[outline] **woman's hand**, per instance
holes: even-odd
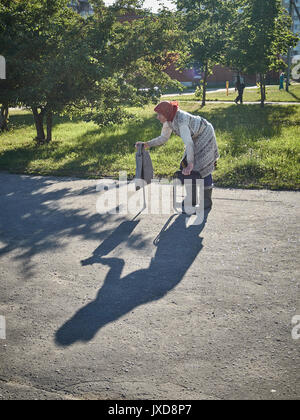
[[[194,165],[193,163],[189,163],[187,167],[182,170],[182,174],[186,176],[191,174],[191,173],[193,169]]]
[[[138,142],[135,144],[136,150],[138,147],[138,145],[143,144],[145,149],[149,149],[149,147],[148,143],[142,142]]]

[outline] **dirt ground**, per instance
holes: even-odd
[[[145,211],[136,217],[132,214],[99,214],[97,205],[100,194],[96,189],[97,180],[22,176],[0,173],[0,317],[5,320],[5,338],[0,339],[0,399],[159,399],[163,400],[244,399],[300,399],[300,342],[291,333],[299,330],[292,324],[293,317],[300,316],[299,267],[300,192],[215,189],[213,193],[214,206],[202,224],[186,227],[186,216],[173,214],[149,214]]]

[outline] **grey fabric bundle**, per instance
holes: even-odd
[[[153,167],[150,155],[148,151],[146,151],[143,144],[139,144],[138,149],[136,155],[136,173],[135,178],[136,190],[141,189],[139,188],[143,185],[142,184],[141,180],[143,180],[148,184],[150,184],[152,179],[153,179]]]

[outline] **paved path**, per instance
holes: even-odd
[[[267,102],[269,101],[265,102],[265,105],[286,105],[284,106],[291,105],[300,105],[300,102]],[[233,106],[234,102],[235,101],[218,101],[206,100],[206,103],[209,104],[232,104]],[[262,103],[260,102],[243,102],[243,105],[259,105]],[[183,102],[197,102],[194,100],[186,100]],[[238,106],[242,106],[239,104],[235,105]]]
[[[228,90],[225,88],[207,88],[207,92],[213,92],[217,93],[221,92],[225,92]],[[195,93],[195,90],[192,90],[188,92],[178,93],[174,93],[174,95],[179,96],[183,96],[190,95]],[[247,89],[257,89],[257,86],[249,86],[251,87],[247,87]],[[229,88],[229,92],[234,92],[235,90],[235,88]],[[172,94],[164,94],[163,97],[166,96],[172,96]],[[268,85],[267,87],[269,87]]]
[[[6,339],[0,339],[0,399],[268,399],[300,399],[299,364],[300,341],[292,338],[292,318],[300,313],[299,290],[299,259],[300,193],[214,189],[214,208],[203,225],[186,228],[184,216],[165,214],[105,215],[97,213],[96,206],[100,193],[96,191],[96,181],[65,178],[20,176],[0,173],[0,315],[6,319]],[[168,194],[168,187],[164,188],[164,203]]]
[[[300,105],[300,101],[298,102],[277,102],[267,101],[266,100],[265,105]],[[212,101],[208,98],[206,99],[207,103],[229,104],[234,104],[234,101],[224,101],[220,100],[216,101]],[[221,88],[221,89],[212,88],[208,88],[206,92],[216,92],[214,93],[226,92],[226,89]],[[249,102],[244,102],[244,105],[260,105],[261,101],[247,101]],[[186,93],[175,93],[174,96],[188,96],[193,94],[195,92],[190,92]],[[257,89],[257,86],[250,86],[252,87],[247,87],[247,89],[254,90],[252,89]],[[173,95],[167,94],[166,95],[162,95],[162,97],[170,97]],[[228,92],[234,92],[235,90],[234,88],[230,88]],[[194,100],[188,101],[185,100],[185,102],[195,102]],[[270,86],[272,85],[268,86],[266,87],[272,87]]]

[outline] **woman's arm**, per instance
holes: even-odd
[[[186,125],[182,125],[179,127],[180,135],[186,147],[186,151],[187,161],[188,164],[186,168],[184,168],[182,172],[184,176],[185,175],[190,175],[191,171],[193,170],[194,164],[194,143],[191,136],[189,127]]]
[[[162,128],[161,135],[158,137],[151,140],[146,143],[149,147],[161,146],[162,145],[168,141],[172,133],[172,129],[169,127],[168,123],[164,123]]]
[[[194,164],[194,143],[191,136],[189,127],[186,125],[181,125],[179,129],[180,131],[180,135],[186,147],[186,152],[188,165],[189,164],[191,163]]]

